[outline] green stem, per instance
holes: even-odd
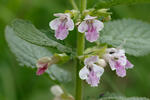
[[[79,59],[77,59],[76,74],[76,91],[75,100],[82,100],[82,81],[79,77],[79,71],[81,70],[82,66],[82,65]],[[79,33],[78,31],[77,36],[77,56],[79,56],[83,55],[85,43],[84,34],[83,33]],[[81,0],[81,6],[80,11],[82,15],[83,12],[86,8],[86,0]]]
[[[75,10],[78,10],[78,8],[74,0],[70,0],[70,2]]]
[[[80,11],[82,14],[85,9],[86,11],[86,6],[87,0],[81,0],[81,6]]]

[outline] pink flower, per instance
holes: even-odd
[[[74,29],[74,25],[73,21],[70,17],[70,14],[68,13],[60,13],[56,14],[54,14],[54,16],[58,17],[60,17],[53,20],[49,23],[49,25],[51,28],[51,29],[55,30],[55,36],[57,39],[64,40],[67,36],[69,32],[67,31],[70,31]]]
[[[94,17],[87,15],[84,20],[82,23],[81,21],[81,23],[78,27],[78,31],[82,33],[85,33],[86,37],[87,40],[91,42],[93,42],[97,40],[99,36],[99,31],[101,31],[103,29],[104,25],[101,21],[97,20],[96,21],[96,17]]]
[[[130,63],[127,59],[125,55],[125,51],[122,49],[110,48],[106,50],[106,55],[104,56],[106,60],[109,64],[112,70],[116,70],[116,74],[121,77],[125,77],[126,75],[126,69],[131,68],[133,68],[133,64]]]
[[[82,80],[86,80],[86,82],[92,86],[93,87],[94,87],[98,86],[100,78],[102,75],[104,71],[104,69],[103,68],[95,64],[96,63],[97,63],[99,59],[98,56],[91,56],[93,57],[86,58],[84,61],[85,66],[80,70],[79,75]]]
[[[36,74],[38,75],[42,75],[48,68],[49,65],[50,67],[51,58],[49,57],[42,57],[44,58],[40,58],[37,63],[36,65],[38,69],[37,70]]]

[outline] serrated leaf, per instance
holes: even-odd
[[[30,23],[30,22],[19,19],[15,19],[14,22],[13,20],[11,25],[14,30],[15,30],[15,34],[24,40],[25,40],[33,44],[35,44],[41,46],[46,46],[50,47],[57,48],[57,50],[62,51],[60,52],[72,53],[72,49],[57,42],[47,37],[46,34],[45,34],[37,29],[35,26]]]
[[[102,43],[106,43],[115,47],[117,47],[121,45],[122,43],[123,45],[123,47],[129,55],[140,56],[146,55],[146,54],[150,53],[150,24],[140,21],[132,19],[123,19],[121,20],[117,20],[106,23],[105,22],[105,27],[102,32],[99,40],[101,44]],[[123,43],[125,40],[126,42],[123,44]]]
[[[101,8],[108,8],[119,5],[125,5],[132,4],[141,3],[150,2],[150,0],[98,0],[95,6],[96,9]]]
[[[43,47],[32,44],[22,39],[17,36],[16,36],[15,32],[16,33],[10,26],[7,26],[5,30],[5,36],[9,46],[12,52],[16,55],[17,59],[20,63],[20,65],[25,66],[23,65],[30,67],[35,68],[37,60],[42,57],[48,56],[52,56],[52,53],[50,51]],[[68,79],[70,79],[69,75],[67,74],[70,74],[66,71],[60,68],[55,65],[53,65],[53,67],[52,65],[48,71],[47,69],[47,72],[50,76],[51,78],[60,81],[58,82],[68,81]]]
[[[127,97],[114,93],[110,93],[108,92],[104,94],[99,100],[150,100],[149,98],[143,97]]]
[[[143,97],[130,97],[126,98],[128,97],[119,96],[117,97],[105,97],[98,100],[150,100],[149,98]]]

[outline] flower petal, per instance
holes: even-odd
[[[92,20],[97,18],[98,17],[94,17],[92,16],[88,15],[84,18],[85,22],[87,20]]]
[[[84,21],[82,22],[81,23],[78,27],[78,31],[82,33],[84,33],[86,30],[87,32],[88,26],[86,22],[87,21]]]
[[[55,13],[54,16],[59,17],[65,17],[63,18],[67,17],[65,13]]]
[[[99,57],[97,56],[92,56],[90,57],[85,59],[84,62],[85,65],[89,65],[94,63],[98,61]]]
[[[47,70],[48,66],[48,64],[42,64],[40,65],[44,67],[39,67],[36,73],[36,75],[41,75]]]
[[[87,79],[88,77],[89,71],[85,65],[79,72],[79,77],[83,80]]]
[[[124,67],[125,66],[120,65],[117,61],[116,63],[116,74],[121,77],[125,77],[126,75],[126,71]]]
[[[119,58],[118,61],[122,66],[125,66],[127,62],[126,56],[125,55],[123,56],[117,57]]]
[[[86,38],[89,42],[93,42],[97,40],[99,36],[99,33],[95,30],[96,31],[91,31],[85,32],[86,36]]]
[[[74,28],[74,23],[72,19],[69,19],[66,24],[68,26],[68,30],[73,30]]]
[[[111,70],[115,70],[116,69],[115,64],[116,66],[116,62],[114,60],[110,59],[108,60],[109,62],[109,64],[111,68]]]
[[[53,20],[49,23],[50,28],[54,30],[58,29],[59,24],[60,26],[61,20],[60,22],[59,18],[57,18]]]
[[[98,20],[94,20],[93,24],[94,26],[95,28],[96,26],[96,31],[98,32],[102,30],[104,27],[104,26],[103,22],[102,22]]]
[[[59,26],[57,30],[55,32],[55,36],[57,39],[64,40],[67,36],[69,32],[68,33],[68,29],[65,22],[62,22]]]
[[[101,77],[97,77],[97,73],[95,72],[94,71],[92,68],[88,76],[88,79],[86,79],[87,83],[91,85],[93,87],[94,87],[98,86],[100,78]]]
[[[104,72],[104,68],[101,67],[96,65],[97,64],[93,64],[93,69],[97,76],[98,77],[100,78],[100,75],[101,77]]]
[[[127,68],[133,68],[135,66],[132,64],[127,60],[125,67],[125,68],[129,69]]]

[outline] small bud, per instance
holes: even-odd
[[[98,12],[103,13],[108,13],[106,12],[110,9],[104,9],[106,8],[102,9],[99,9]]]
[[[106,67],[107,64],[105,60],[103,59],[99,59],[97,63],[99,65],[102,67]]]
[[[109,15],[102,20],[106,22],[111,20],[111,16]]]
[[[42,58],[41,58],[38,60],[36,65],[38,69],[36,73],[37,75],[41,75],[42,74],[47,70],[48,66],[50,66],[51,62],[50,64],[51,60],[51,58],[49,57],[44,57]]]
[[[67,62],[69,60],[69,56],[68,56],[64,53],[62,54],[54,54],[54,56],[50,57],[43,57],[38,60],[36,65],[38,69],[36,74],[39,75],[43,74],[48,68],[50,66],[53,64],[59,63],[59,64]]]
[[[48,64],[51,60],[51,58],[49,57],[44,57],[40,58],[37,62],[36,66],[38,67],[36,68],[41,68],[43,64]]]
[[[59,85],[55,85],[53,86],[52,86],[50,90],[51,90],[52,94],[57,97],[58,96],[60,96],[64,93],[62,89]]]
[[[55,59],[59,62],[56,62],[60,64],[67,62],[69,60],[69,56],[64,53],[62,54],[54,54],[53,59]]]

